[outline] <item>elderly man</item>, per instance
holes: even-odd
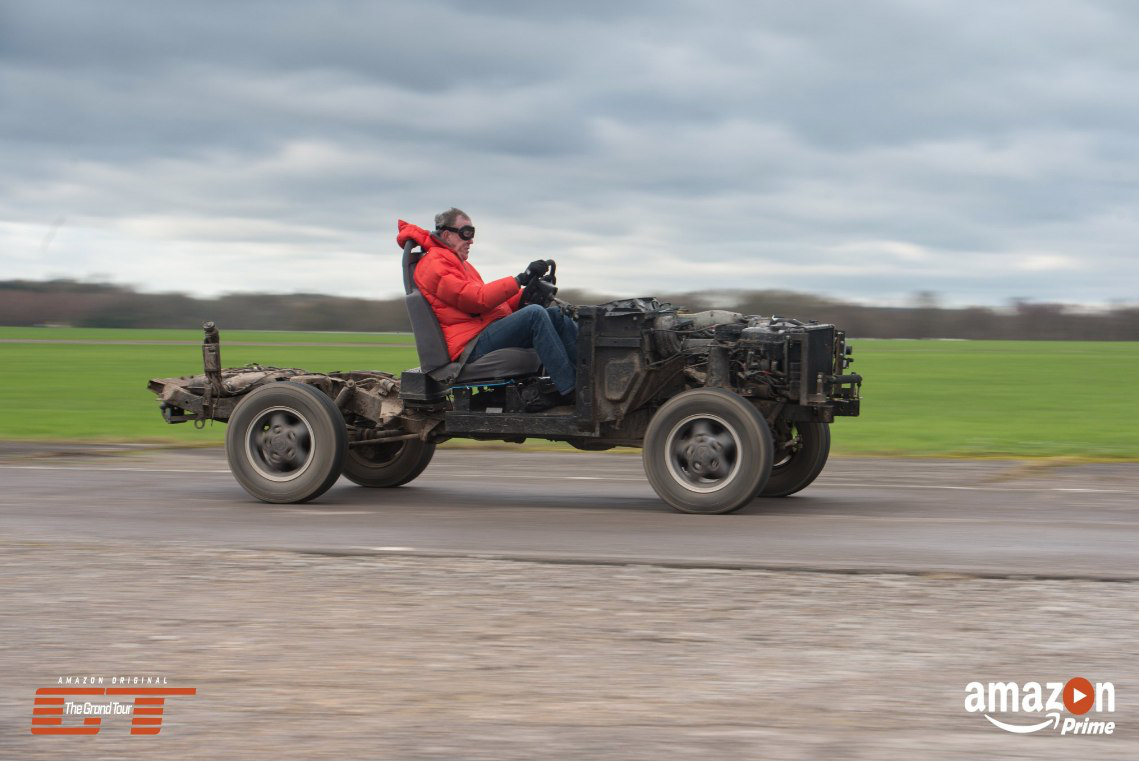
[[[560,395],[540,407],[572,403],[575,382],[577,324],[558,308],[522,303],[522,288],[548,271],[548,262],[536,259],[520,274],[486,283],[467,259],[476,233],[469,216],[455,207],[436,215],[434,234],[400,219],[398,226],[397,242],[401,247],[410,239],[427,251],[416,266],[414,277],[417,286],[431,306],[439,322],[452,360],[458,359],[471,340],[476,342],[468,358],[474,360],[492,351],[508,347],[534,348]]]

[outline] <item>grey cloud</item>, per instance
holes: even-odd
[[[537,252],[560,259],[567,284],[618,293],[722,287],[782,287],[864,299],[900,299],[917,290],[940,290],[955,304],[1019,296],[1092,302],[1128,297],[1139,272],[1135,257],[1139,109],[1128,96],[1139,81],[1138,12],[1110,3],[945,3],[926,3],[355,3],[8,3],[0,13],[0,151],[8,181],[0,191],[0,257],[15,276],[99,272],[152,288],[168,288],[162,257],[186,257],[224,275],[184,285],[197,292],[270,289],[392,296],[398,286],[387,276],[396,217],[425,222],[440,208],[457,203],[475,215],[480,231],[474,259],[489,277]],[[41,259],[35,231],[61,216],[69,221]]]

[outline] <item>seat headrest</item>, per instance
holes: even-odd
[[[413,252],[417,245],[414,241],[408,239],[403,248],[403,252],[402,263],[405,294],[411,294],[415,289],[415,285],[413,277],[416,264],[425,252],[421,247],[416,251]]]

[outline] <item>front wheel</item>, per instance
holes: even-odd
[[[345,423],[341,414],[330,398],[311,386],[294,382],[275,382],[253,390],[237,405],[228,423],[226,434],[226,454],[232,473],[241,486],[252,496],[269,503],[301,503],[318,497],[334,484],[341,472],[347,440]]]
[[[420,475],[430,462],[435,452],[435,444],[417,439],[409,439],[397,442],[372,444],[349,448],[344,462],[343,475],[360,486],[378,488],[398,487],[411,481]]]
[[[778,422],[775,431],[776,444],[775,457],[770,478],[759,493],[759,497],[785,497],[804,489],[814,481],[822,471],[828,459],[830,444],[829,424],[817,422]]]
[[[687,391],[671,399],[657,411],[650,422],[644,439],[643,460],[648,480],[660,498],[679,511],[688,513],[717,514],[733,512],[748,503],[765,485],[771,471],[773,446],[770,432],[766,422],[754,406],[736,394],[720,388],[702,388]]]

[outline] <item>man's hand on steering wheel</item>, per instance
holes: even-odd
[[[539,260],[532,263],[523,275],[529,276],[527,281],[524,285],[520,300],[520,307],[530,304],[536,304],[543,307],[549,306],[553,301],[558,290],[555,277],[556,265],[553,260],[543,261]]]
[[[533,279],[543,277],[548,271],[550,266],[550,262],[545,260],[535,260],[529,264],[527,269],[515,277],[521,287],[528,287]]]

